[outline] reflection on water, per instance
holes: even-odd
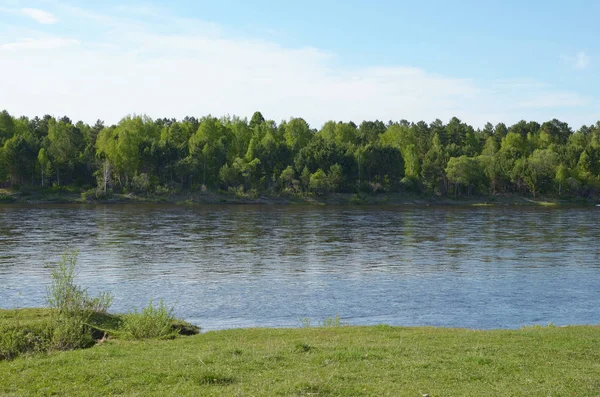
[[[338,314],[350,324],[434,325],[479,328],[519,327],[525,324],[600,323],[600,256],[599,209],[343,207],[208,206],[196,207],[166,206],[0,206],[0,308],[42,306],[49,273],[46,263],[57,261],[66,247],[79,249],[79,281],[93,292],[108,290],[115,294],[114,310],[123,311],[144,306],[152,297],[176,306],[176,314],[208,329],[247,326],[298,326],[300,317],[319,319]]]

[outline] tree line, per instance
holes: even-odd
[[[514,193],[535,196],[541,194],[591,197],[600,191],[600,123],[574,131],[567,123],[555,119],[542,123],[521,121],[511,126],[487,123],[483,129],[476,129],[454,117],[446,124],[439,120],[430,123],[401,120],[396,122],[365,121],[361,123],[328,121],[317,131],[301,118],[291,118],[278,124],[256,111],[251,119],[235,117],[186,117],[181,120],[163,118],[154,120],[146,116],[126,116],[118,124],[108,126],[99,120],[93,125],[47,115],[41,118],[13,117],[5,110],[0,113],[0,184],[5,187],[32,186],[79,186],[107,194],[114,192],[158,193],[179,190],[229,190],[275,194],[285,193],[380,192],[410,192],[447,195]]]

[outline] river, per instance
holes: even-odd
[[[175,314],[208,330],[238,327],[295,327],[308,317],[315,324],[327,317],[340,316],[343,322],[353,325],[380,324],[415,326],[426,325],[483,329],[512,328],[537,324],[599,324],[600,316],[600,208],[475,207],[347,206],[234,206],[106,205],[85,206],[67,205],[0,205],[0,309],[43,306],[51,267],[67,248],[79,250],[77,281],[91,292],[110,291],[115,298],[112,310],[119,312],[142,308],[152,298],[175,308]]]

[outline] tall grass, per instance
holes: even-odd
[[[172,308],[168,308],[161,300],[157,306],[151,301],[141,312],[119,315],[114,315],[107,313],[113,299],[111,294],[105,292],[91,298],[87,290],[76,283],[76,269],[78,252],[67,250],[58,264],[52,268],[50,276],[51,280],[46,292],[46,299],[49,309],[40,309],[40,318],[33,321],[21,321],[20,315],[21,310],[14,310],[14,318],[0,317],[0,360],[10,360],[21,354],[54,350],[69,350],[90,347],[95,343],[95,339],[103,339],[109,334],[115,337],[128,337],[136,339],[155,338],[172,338],[178,335],[194,335],[199,333],[200,328],[174,317]]]
[[[47,290],[46,300],[52,311],[51,322],[50,326],[52,330],[51,348],[58,350],[66,350],[89,347],[95,343],[89,325],[90,318],[95,312],[106,313],[112,302],[112,296],[107,293],[103,293],[96,297],[90,297],[88,291],[75,283],[76,269],[78,252],[67,250],[62,256],[61,262],[51,271],[51,283]]]
[[[21,325],[18,317],[12,325],[0,324],[0,360],[11,359],[23,353],[47,351],[52,350],[66,350],[89,347],[94,344],[92,329],[89,324],[91,316],[97,313],[106,313],[112,302],[112,296],[106,292],[94,297],[90,297],[88,291],[75,283],[77,256],[77,251],[67,251],[62,256],[61,261],[51,270],[51,282],[47,289],[46,301],[50,309],[50,316],[39,323],[33,324]]]
[[[173,324],[175,320],[173,313],[173,309],[165,306],[161,298],[158,306],[154,306],[152,300],[147,307],[143,308],[141,312],[135,312],[124,315],[123,330],[135,339],[158,338],[163,338],[174,337],[177,333],[174,329]]]
[[[83,315],[88,317],[95,312],[105,313],[111,306],[113,299],[112,295],[108,293],[101,293],[96,297],[90,297],[87,290],[76,284],[75,282],[78,251],[72,251],[68,250],[62,255],[62,259],[58,264],[51,272],[51,283],[47,290],[46,300],[49,306],[61,314],[76,315]]]
[[[341,327],[349,324],[342,322],[341,317],[337,313],[335,317],[325,317],[322,321],[318,322],[316,326],[319,327],[330,328]],[[312,327],[312,319],[308,317],[302,317],[298,319],[302,327],[307,328]]]

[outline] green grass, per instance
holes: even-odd
[[[51,319],[52,309],[44,308],[25,308],[16,310],[4,310],[0,309],[0,327],[11,327],[28,328],[45,325]],[[124,329],[125,319],[129,314],[93,313],[90,318],[89,325],[93,327],[96,332],[106,333],[115,338],[127,339],[126,330]],[[188,323],[169,316],[173,330],[182,335],[192,335],[199,333],[199,328]],[[160,305],[154,310],[160,312],[161,305]]]
[[[560,204],[556,202],[544,201],[538,201],[534,203],[538,204],[536,205],[547,207],[552,207],[557,206]]]
[[[518,330],[481,331],[435,328],[406,328],[385,326],[363,327],[340,326],[293,329],[242,329],[213,332],[170,340],[153,339],[141,341],[112,339],[88,349],[23,356],[11,361],[0,361],[0,396],[40,395],[118,395],[163,396],[172,395],[237,396],[420,396],[427,393],[431,396],[600,396],[600,327],[535,327]],[[7,316],[0,311],[0,321],[11,321]]]
[[[115,339],[175,338],[179,335],[193,335],[199,333],[200,328],[172,317],[162,304],[149,313],[147,308],[140,314],[114,314],[94,312],[87,317],[66,317],[58,315],[57,309],[34,309],[0,310],[0,361],[12,359],[24,355],[34,355],[55,350],[67,350],[75,348],[89,347],[99,340],[104,341],[108,338]],[[143,324],[142,328],[132,328],[131,321],[135,324]],[[162,315],[164,310],[169,316]]]

